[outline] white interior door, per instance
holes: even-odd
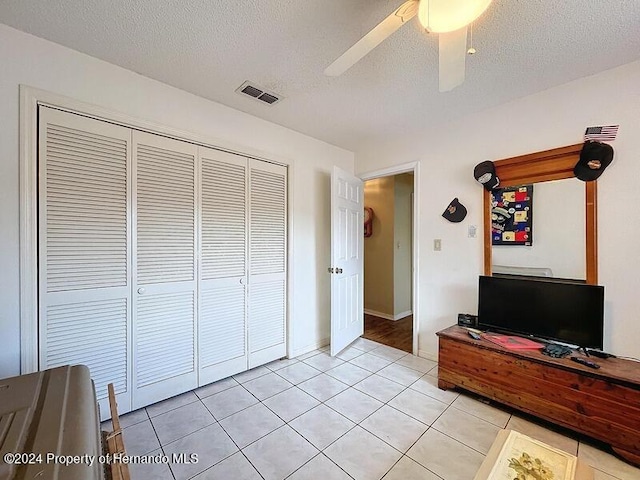
[[[196,342],[197,283],[196,172],[197,147],[192,144],[134,130],[133,134],[134,158],[134,258],[133,375],[133,407],[138,408],[197,387]]]
[[[207,148],[199,147],[199,160],[201,175],[201,236],[200,300],[199,331],[199,384],[204,385],[246,370],[248,361],[247,346],[247,215],[248,209],[247,200],[248,178],[246,157]]]
[[[129,274],[130,266],[130,219],[128,209],[130,181],[131,131],[126,128],[45,107],[39,107],[39,232],[39,370],[70,364],[83,364],[88,366],[95,385],[102,420],[110,417],[107,394],[107,383],[113,383],[120,412],[130,411],[130,348],[131,286]]]
[[[331,355],[334,356],[364,333],[363,294],[363,238],[364,234],[363,215],[364,201],[362,180],[334,166],[331,188],[331,262],[330,270],[331,276]]]
[[[287,167],[253,159],[249,159],[249,180],[250,213],[249,232],[249,260],[248,327],[249,368],[286,356],[286,291],[287,249]]]

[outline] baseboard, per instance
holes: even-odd
[[[425,350],[419,350],[418,352],[418,356],[423,358],[437,362],[438,358],[437,354],[434,354]]]
[[[389,320],[394,320],[393,315],[388,314],[386,313],[380,312],[373,310],[364,308],[364,313],[370,315]]]
[[[394,320],[399,320],[404,318],[410,315],[412,315],[412,310],[406,310],[408,311],[398,313],[394,315]]]
[[[330,338],[324,338],[314,343],[301,348],[294,351],[291,354],[288,358],[294,358],[300,356],[328,345],[330,345]]]
[[[365,308],[363,313],[370,315],[389,320],[396,321],[406,317],[412,314],[412,311],[410,310],[394,315],[381,312]]]

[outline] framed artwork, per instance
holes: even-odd
[[[505,245],[516,246],[531,246],[533,242],[533,185],[518,186],[494,189],[491,193],[491,227],[492,245],[499,246]]]
[[[524,479],[547,480],[575,480],[577,461],[576,457],[532,438],[515,431],[510,431],[487,480],[517,480]]]

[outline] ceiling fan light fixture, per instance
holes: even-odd
[[[418,17],[420,22],[427,31],[437,33],[445,33],[461,29],[472,22],[482,14],[488,7],[493,0],[420,0],[418,12]]]

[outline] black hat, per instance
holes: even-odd
[[[462,221],[466,216],[467,210],[459,201],[456,196],[451,202],[443,213],[442,216],[449,221],[454,223],[458,223]]]
[[[474,171],[474,176],[478,182],[482,184],[485,188],[490,191],[498,187],[499,183],[499,179],[496,175],[496,171],[494,163],[491,161],[484,161],[475,166]]]
[[[595,141],[589,141],[584,143],[578,163],[574,166],[574,173],[577,178],[584,181],[591,181],[596,180],[613,160],[613,148],[607,144]]]

